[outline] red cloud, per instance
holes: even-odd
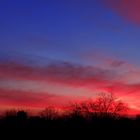
[[[9,106],[18,107],[35,107],[44,108],[48,105],[60,105],[65,103],[69,101],[68,97],[51,94],[45,93],[34,93],[30,91],[27,92],[19,90],[12,90],[8,89],[0,88],[0,106],[6,106],[4,105],[11,107]]]
[[[61,84],[63,86],[70,86],[74,88],[80,87],[89,89],[93,91],[94,94],[95,90],[96,89],[100,91],[114,92],[118,97],[138,97],[134,99],[132,99],[131,104],[135,104],[137,105],[139,104],[138,100],[140,97],[139,93],[140,91],[140,85],[139,83],[128,83],[124,82],[121,78],[124,74],[114,71],[114,69],[102,68],[90,66],[82,66],[69,63],[58,63],[49,65],[45,67],[33,67],[15,63],[8,63],[6,64],[0,64],[0,76],[1,80],[4,79],[12,79],[28,81],[29,80],[31,81],[48,82]],[[67,98],[61,98],[53,97],[53,98],[45,94],[45,95],[41,93],[38,94],[30,92],[14,91],[1,91],[0,97],[1,101],[7,102],[14,101],[16,102],[30,105],[31,104],[37,106],[45,105],[46,103],[51,102],[56,104],[59,99],[59,104],[61,102],[68,102]],[[125,63],[115,61],[112,66],[116,68],[117,65],[117,67],[124,64]],[[128,81],[129,82],[129,79],[127,79]]]
[[[105,5],[112,9],[114,11],[118,14],[122,16],[123,18],[124,16],[124,19],[128,20],[134,22],[132,23],[140,24],[140,1],[138,0],[108,0],[104,1]]]

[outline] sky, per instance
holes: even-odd
[[[73,101],[94,98],[101,92],[110,92],[123,101],[136,112],[140,111],[140,44],[139,36],[140,36],[140,0],[19,0],[1,0],[0,3],[0,108],[4,109],[10,107],[43,108],[48,105],[60,105],[67,104]]]

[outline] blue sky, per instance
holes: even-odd
[[[133,90],[137,87],[137,92],[139,88],[135,85],[130,89],[123,83],[126,79],[129,84],[131,80],[138,85],[140,81],[138,79],[140,71],[139,67],[140,63],[139,61],[140,57],[139,53],[140,51],[140,38],[139,40],[140,32],[140,2],[137,0],[132,1],[118,0],[105,0],[47,0],[0,0],[0,69],[1,73],[0,86],[0,90],[13,86],[13,90],[17,89],[20,90],[27,89],[32,90],[36,89],[34,81],[40,82],[39,88],[44,87],[43,83],[41,87],[41,82],[44,81],[44,77],[46,77],[48,86],[42,91],[50,91],[56,95],[64,95],[71,87],[71,83],[74,88],[70,90],[79,94],[80,91],[82,96],[86,86],[88,98],[94,90],[89,81],[92,80],[99,89],[108,89],[102,85],[103,83],[108,85],[115,86],[113,82],[109,81],[111,76],[114,81],[117,78],[112,76],[114,72],[118,75],[117,82],[123,89],[119,94],[124,96],[123,92],[128,92],[128,90]],[[73,76],[78,70],[81,70],[81,74],[77,76],[76,80],[72,82]],[[56,93],[57,89],[53,89],[52,86],[57,83],[58,90],[62,93]],[[87,83],[80,82],[86,77]],[[138,93],[135,93],[135,97],[140,98]],[[30,82],[31,88],[25,86]],[[91,73],[91,68],[95,72]],[[103,82],[108,81],[108,84]],[[15,89],[16,86],[21,85]],[[92,78],[89,77],[90,74]]]
[[[1,49],[0,47],[1,52],[8,56],[9,52],[12,58],[15,52],[21,55],[30,55],[26,58],[35,56],[49,57],[53,59],[57,59],[69,61],[76,61],[81,62],[78,57],[79,57],[80,53],[89,53],[97,51],[97,50],[103,52],[107,55],[111,55],[125,59],[129,61],[134,63],[138,63],[140,47],[139,49],[140,39],[139,41],[140,30],[139,26],[135,26],[135,23],[125,21],[122,16],[118,16],[114,11],[104,6],[100,1],[100,4],[97,0],[91,1],[92,0],[82,1],[75,1],[51,0],[46,1],[42,0],[41,1],[37,0],[26,0],[22,1],[14,0],[13,1],[7,0],[2,0],[0,3],[1,7],[0,18],[1,18],[0,35],[1,40],[0,43]]]

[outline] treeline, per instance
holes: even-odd
[[[69,105],[68,109],[62,112],[61,111],[51,107],[48,107],[37,115],[38,116],[30,116],[27,112],[23,110],[15,111],[10,111],[6,112],[4,116],[0,119],[0,132],[3,133],[5,132],[9,134],[9,133],[14,134],[22,134],[22,135],[27,133],[30,135],[34,135],[39,134],[40,136],[51,137],[62,134],[63,135],[67,134],[68,136],[66,137],[70,137],[76,135],[80,136],[84,135],[88,136],[90,135],[93,137],[98,136],[111,136],[112,134],[118,136],[126,135],[138,132],[140,129],[140,117],[138,114],[135,118],[131,118],[129,117],[124,115],[128,110],[129,109],[127,105],[113,97],[112,94],[100,94],[98,98],[96,100],[92,101],[90,100],[78,103],[74,103]]]

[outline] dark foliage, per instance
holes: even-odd
[[[52,137],[52,138],[56,136],[58,137],[60,136],[65,137],[63,136],[67,135],[66,138],[69,137],[73,138],[78,136],[79,138],[82,137],[89,137],[93,138],[97,137],[99,138],[103,136],[104,136],[104,138],[108,137],[109,139],[113,135],[116,137],[123,136],[127,136],[131,134],[133,134],[135,137],[138,130],[139,132],[140,128],[140,117],[138,116],[134,119],[135,118],[121,117],[115,117],[111,115],[104,115],[102,116],[92,115],[91,119],[87,119],[81,115],[76,113],[62,116],[52,117],[52,115],[47,116],[47,120],[44,116],[27,116],[27,113],[24,111],[17,111],[14,116],[12,112],[11,117],[10,114],[0,119],[0,122],[1,134],[7,133],[3,136],[8,137],[13,135],[17,136],[20,135],[20,137],[24,137],[28,135],[29,137],[29,135],[33,137],[37,135],[41,137],[46,137],[44,138]]]
[[[61,114],[61,116],[56,109],[48,107],[37,116],[29,116],[24,110],[18,111],[14,111],[16,110],[6,112],[6,116],[0,119],[0,126],[1,138],[3,134],[4,140],[7,137],[11,139],[15,138],[20,139],[29,139],[30,135],[32,139],[39,137],[38,139],[63,139],[61,138],[68,139],[101,139],[99,138],[106,139],[118,139],[122,138],[126,139],[129,135],[129,138],[135,139],[136,135],[139,140],[140,120],[140,116],[138,115],[134,118],[130,118],[125,116],[119,115],[119,113],[126,110],[126,106],[122,102],[114,100],[113,96],[107,96],[103,95],[94,102],[84,102],[77,104],[72,104],[69,113]]]

